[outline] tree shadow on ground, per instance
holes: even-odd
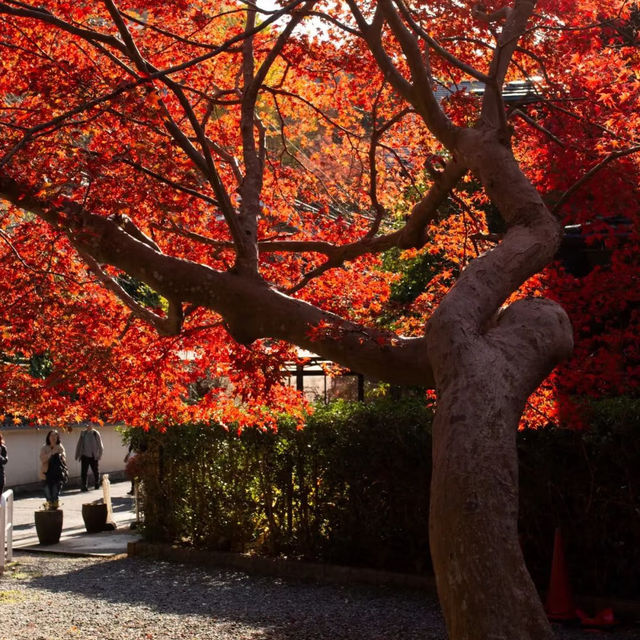
[[[264,639],[293,640],[308,639],[321,640],[413,640],[443,640],[446,636],[436,600],[424,593],[415,591],[402,591],[371,587],[318,584],[252,576],[242,573],[133,558],[98,562],[64,574],[34,577],[30,583],[33,587],[56,593],[64,592],[109,603],[142,606],[156,610],[159,615],[170,614],[202,617],[204,624],[238,624],[254,628]]]

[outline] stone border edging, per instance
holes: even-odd
[[[234,569],[249,573],[276,577],[339,583],[355,583],[425,590],[435,595],[435,579],[431,576],[423,576],[355,567],[316,563],[280,558],[274,558],[241,554],[199,550],[164,544],[150,543],[143,541],[128,542],[127,555],[185,563]]]

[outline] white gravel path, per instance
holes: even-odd
[[[251,576],[242,573],[125,557],[105,558],[19,553],[0,579],[0,640],[380,640],[445,640],[446,636],[436,602],[422,592],[353,586],[324,585]],[[632,640],[640,637],[637,631],[607,634],[610,640]],[[560,637],[573,640],[594,637],[578,631]]]
[[[15,554],[15,562],[0,580],[0,640],[255,640],[440,640],[445,637],[435,603],[425,605],[424,594],[294,582],[251,576],[242,573],[133,558],[106,559],[20,553]]]

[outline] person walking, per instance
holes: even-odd
[[[77,443],[75,454],[75,459],[81,461],[81,491],[88,491],[87,483],[88,473],[88,468],[91,467],[94,481],[94,488],[98,489],[100,485],[99,468],[99,462],[103,453],[103,443],[100,435],[90,423],[81,433]]]
[[[130,478],[131,482],[131,486],[130,491],[127,492],[127,495],[134,495],[135,491],[135,476],[131,473],[127,467],[130,467],[129,462],[134,460],[137,454],[136,453],[133,443],[129,444],[128,452],[124,458],[124,462],[128,465],[125,469],[125,474]]]
[[[59,495],[63,485],[66,481],[68,477],[68,473],[66,463],[65,450],[61,443],[59,433],[55,430],[50,430],[47,435],[44,446],[40,449],[40,460],[41,464],[40,477],[43,481],[44,492],[46,501],[45,508],[50,509],[57,509],[59,506]]]
[[[8,460],[7,455],[7,449],[5,443],[4,436],[0,433],[0,497],[4,491],[5,479],[5,466]]]

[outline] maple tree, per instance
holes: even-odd
[[[430,540],[440,599],[451,638],[548,638],[551,632],[523,562],[517,536],[517,467],[515,432],[527,398],[573,347],[568,316],[556,302],[541,297],[551,275],[536,276],[555,256],[562,234],[557,214],[585,224],[613,206],[624,214],[637,197],[638,50],[634,6],[619,0],[442,2],[292,0],[269,9],[241,0],[52,2],[33,4],[12,0],[0,3],[2,62],[0,120],[0,240],[0,331],[0,410],[33,421],[109,419],[145,426],[204,419],[267,425],[282,409],[302,415],[300,397],[284,384],[282,362],[298,359],[293,344],[376,379],[436,389]],[[384,320],[396,276],[388,270],[390,249],[426,268],[437,258],[442,266],[391,325]],[[527,80],[536,90],[526,103],[505,105],[502,87],[512,80]],[[632,240],[614,261],[628,278],[637,245]],[[489,210],[505,226],[498,237],[488,232],[485,216]],[[230,383],[234,394],[219,392]]]

